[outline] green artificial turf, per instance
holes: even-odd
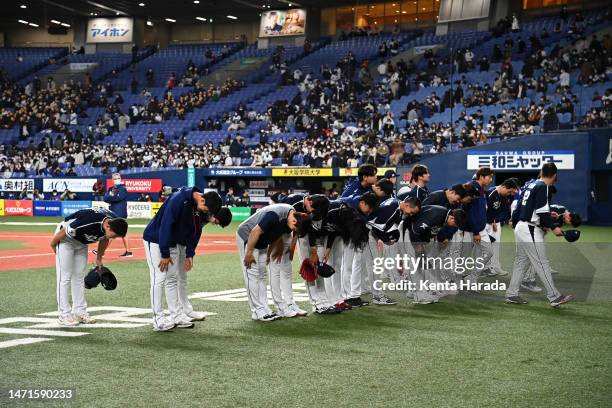
[[[22,241],[18,240],[0,240],[0,251],[7,250],[14,250],[23,249],[27,248]]]
[[[549,306],[543,294],[526,294],[529,306],[504,305],[502,293],[448,297],[433,305],[413,305],[397,293],[387,293],[401,300],[397,306],[371,306],[331,316],[313,316],[262,323],[251,321],[247,303],[193,299],[195,309],[217,313],[190,329],[155,334],[149,326],[130,329],[77,328],[92,334],[0,350],[0,387],[75,387],[76,400],[64,406],[75,407],[524,407],[610,407],[612,403],[612,280],[610,248],[612,229],[583,228],[583,239],[593,232],[601,239],[598,244],[552,244],[548,255],[559,274],[554,276],[561,291],[574,291],[579,299],[556,310]],[[55,270],[46,269],[0,272],[0,318],[34,315],[55,310]],[[107,264],[118,276],[119,286],[114,293],[98,288],[86,292],[89,306],[149,307],[149,273],[144,261],[130,260]],[[212,292],[244,287],[237,254],[198,255],[188,281],[190,292]],[[511,271],[513,251],[504,249],[502,264]],[[25,337],[0,333],[0,341]]]

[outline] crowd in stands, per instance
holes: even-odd
[[[547,50],[542,44],[548,33],[513,40],[510,36],[501,47],[496,45],[490,58],[466,48],[438,56],[430,49],[424,54],[425,69],[421,70],[415,62],[401,60],[393,64],[389,58],[399,53],[400,45],[396,38],[382,40],[378,47],[378,59],[359,61],[350,51],[334,64],[325,64],[316,72],[304,72],[298,67],[290,68],[282,62],[282,48],[271,56],[272,67],[281,72],[281,84],[294,86],[298,89],[292,100],[276,100],[263,112],[241,103],[238,108],[221,116],[207,117],[205,107],[207,101],[220,99],[245,86],[243,82],[229,79],[221,86],[201,87],[199,79],[203,72],[191,62],[179,79],[172,74],[162,98],[152,95],[148,87],[141,92],[145,103],[125,103],[123,95],[113,89],[110,80],[95,85],[89,77],[82,83],[67,82],[58,86],[50,77],[45,84],[37,76],[24,87],[4,81],[1,86],[0,107],[0,127],[6,130],[18,125],[20,140],[28,140],[31,134],[49,132],[40,143],[31,143],[25,148],[3,144],[0,153],[0,171],[4,174],[19,172],[58,176],[75,176],[74,166],[88,164],[107,173],[112,167],[120,171],[132,167],[175,168],[241,165],[248,166],[293,165],[317,167],[356,167],[361,164],[396,165],[412,163],[424,155],[444,152],[454,145],[468,147],[488,142],[491,137],[501,138],[559,129],[558,114],[571,114],[573,126],[592,127],[609,126],[612,121],[612,87],[601,94],[595,92],[588,99],[599,103],[583,115],[578,115],[577,107],[585,97],[576,91],[576,85],[585,88],[609,81],[612,70],[612,38],[607,34],[602,38],[592,35],[586,36],[578,13],[565,34],[571,45],[565,48],[558,44]],[[151,131],[145,143],[135,143],[130,136],[125,144],[113,145],[100,143],[106,136],[139,123],[158,124],[173,118],[184,119],[189,112],[201,112],[198,131],[228,131],[227,138],[219,143],[188,144],[185,135],[168,140],[161,127],[155,134]],[[396,118],[390,105],[402,96],[427,87],[434,87],[426,98],[410,100]],[[501,22],[494,30],[497,36],[521,31],[515,15]],[[71,127],[87,116],[91,107],[103,108],[105,112],[83,131]],[[501,63],[491,83],[471,79],[470,73],[491,72],[491,64]],[[482,112],[486,107],[521,102],[503,109],[499,114],[488,116]],[[339,39],[379,34],[375,30],[355,29]],[[244,137],[240,134],[257,122],[263,124],[257,137]],[[431,116],[452,109],[451,121],[431,121]],[[189,87],[189,91],[174,97],[175,86]],[[145,82],[152,85],[154,71],[145,73]],[[281,135],[294,131],[305,136],[288,138]],[[132,93],[138,94],[138,80],[132,84]],[[516,68],[516,55],[521,55],[522,66]]]

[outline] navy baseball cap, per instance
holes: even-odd
[[[389,179],[394,177],[398,177],[400,175],[394,170],[387,170],[384,174],[384,178]]]

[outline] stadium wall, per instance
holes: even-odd
[[[480,152],[486,157],[495,157],[494,153],[504,155],[510,155],[516,160],[528,157],[530,152],[573,152],[573,164],[571,169],[559,170],[557,186],[557,192],[553,201],[562,204],[588,218],[591,201],[591,161],[590,147],[592,134],[586,133],[556,133],[532,135],[479,146],[429,157],[420,162],[430,169],[432,176],[429,186],[430,191],[444,188],[450,185],[471,179],[476,170],[468,170],[468,155]],[[541,161],[533,161],[528,164],[519,168],[505,166],[496,169],[497,174],[496,179],[497,183],[510,176],[522,176],[521,179],[535,178],[541,165]],[[409,172],[409,168],[401,169],[400,174]]]

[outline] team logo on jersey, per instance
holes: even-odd
[[[84,238],[89,242],[94,242],[98,240],[98,236],[89,234],[84,234]]]
[[[498,209],[500,208],[501,204],[501,202],[497,201],[493,203],[493,208],[497,210]]]

